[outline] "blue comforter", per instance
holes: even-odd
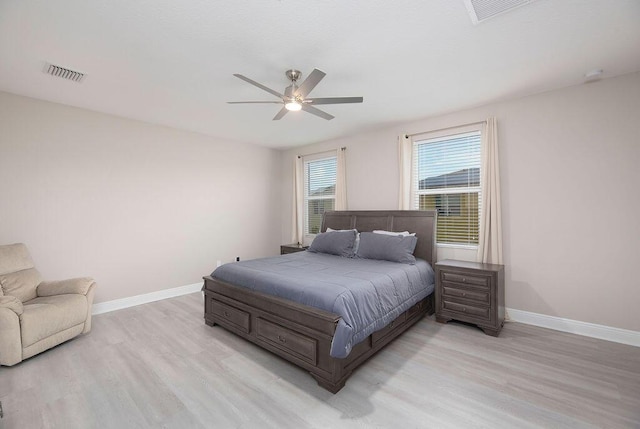
[[[362,341],[372,333],[383,328],[402,313],[434,291],[434,271],[426,261],[420,260],[414,265],[403,264],[385,261],[342,257],[305,251],[286,255],[227,264],[219,267],[212,273],[212,277],[229,283],[331,312],[341,317],[335,332],[330,353],[335,358],[346,358],[354,345]]]

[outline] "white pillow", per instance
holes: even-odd
[[[399,236],[398,235],[405,237],[406,236],[416,236],[416,233],[410,233],[407,231],[400,232],[396,232],[381,230],[374,230],[373,233],[387,235]]]
[[[337,230],[327,227],[326,232],[339,231],[348,231],[355,230],[356,232],[356,238],[354,244],[354,254],[358,254],[357,253],[359,247],[360,239],[360,234],[357,230],[357,229]]]

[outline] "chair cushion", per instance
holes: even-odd
[[[5,295],[14,296],[24,303],[37,297],[37,286],[41,283],[42,279],[39,272],[35,268],[31,268],[11,273],[0,275],[0,285]]]
[[[35,266],[25,245],[21,243],[5,245],[0,245],[0,275],[6,274],[31,268],[34,268]]]
[[[37,271],[26,246],[22,243],[17,243],[8,245],[0,245],[0,288],[1,290],[0,295],[8,295],[13,296],[24,302],[37,297],[36,288],[42,279]]]
[[[88,305],[86,297],[82,295],[72,294],[60,295],[36,298],[24,303],[24,311],[20,318],[21,325],[22,345],[24,348],[52,335],[69,328],[83,323],[87,320]]]
[[[24,310],[24,307],[21,301],[16,298],[12,296],[0,296],[0,308],[7,308],[13,311],[18,316],[22,314]]]

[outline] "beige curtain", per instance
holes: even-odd
[[[303,243],[304,215],[304,191],[303,160],[301,156],[296,156],[294,163],[293,188],[293,200],[292,223],[292,243]]]
[[[411,192],[411,180],[413,145],[412,138],[403,133],[402,135],[398,136],[398,148],[399,170],[399,202],[398,206],[400,210],[408,210],[412,209]]]
[[[335,210],[347,210],[347,198],[346,175],[346,148],[337,148],[337,168],[336,177],[335,200]]]
[[[487,120],[482,135],[482,178],[481,182],[482,202],[480,221],[479,241],[477,258],[479,262],[503,264],[502,245],[501,214],[500,182],[498,149],[497,126],[496,118],[492,117]]]

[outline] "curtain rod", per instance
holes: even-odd
[[[479,121],[462,124],[443,128],[426,131],[410,134],[404,134],[405,138],[412,137],[418,135],[447,130],[457,128],[474,125],[482,124],[486,124],[488,120],[482,120],[484,121]]]
[[[328,151],[324,151],[313,153],[302,155],[297,155],[297,158],[300,158],[304,156],[309,156],[321,154],[333,151],[331,150],[326,150]],[[344,151],[348,148],[346,147],[341,147],[339,149],[342,151]]]

